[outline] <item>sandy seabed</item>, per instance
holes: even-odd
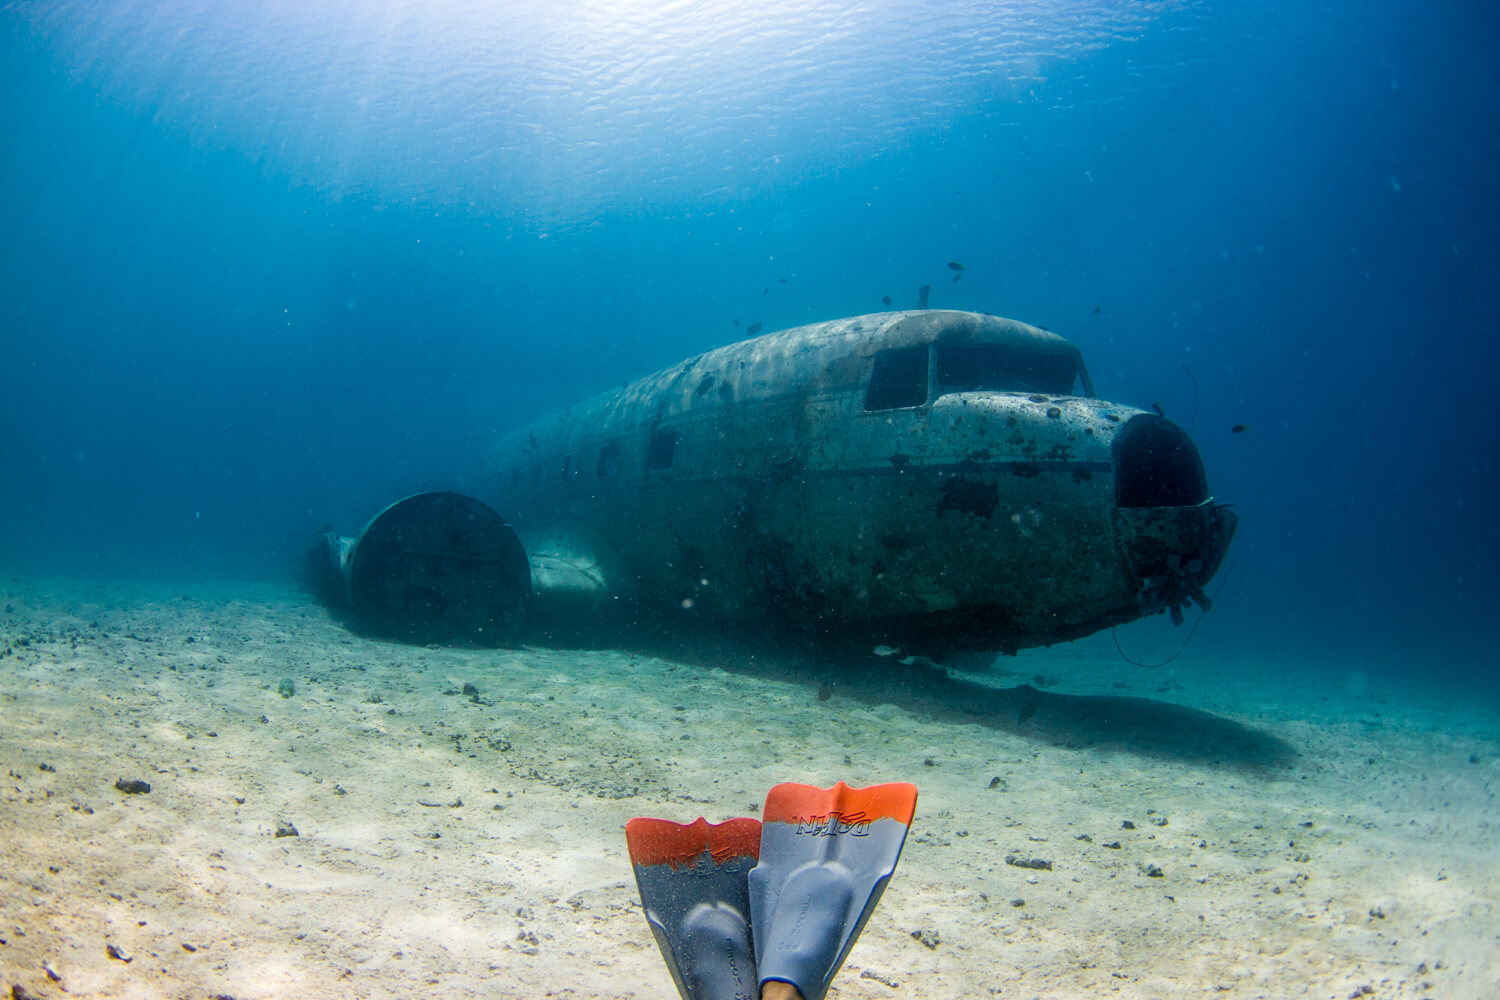
[[[841,664],[742,652],[699,656],[540,648],[481,650],[411,647],[352,636],[291,587],[187,589],[9,580],[0,592],[0,989],[41,998],[671,997],[675,992],[641,913],[622,832],[628,818],[757,815],[766,790],[779,781],[915,781],[921,799],[898,873],[828,996],[851,998],[1490,998],[1500,980],[1500,827],[1493,788],[1500,766],[1500,719],[1495,706],[1410,696],[1362,675],[1194,656],[1156,672],[1124,665],[1104,639],[944,671],[896,666],[893,657]],[[119,780],[148,782],[148,794],[119,791]],[[1017,867],[1006,859],[1050,861],[1051,870]]]

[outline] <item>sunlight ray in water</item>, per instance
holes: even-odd
[[[23,3],[19,6],[71,69],[105,93],[208,146],[227,146],[302,184],[338,193],[505,210],[522,203],[542,224],[557,225],[632,193],[660,200],[725,184],[755,187],[855,163],[963,120],[1004,121],[1019,108],[1067,107],[1093,98],[1075,85],[1079,62],[1113,46],[1150,60],[1136,45],[1143,37],[1192,23],[1197,3],[1108,0],[1062,5],[1022,0],[956,3],[716,2],[702,4],[528,3],[201,4],[181,2],[115,4]],[[1188,34],[1173,36],[1178,59],[1192,55]]]

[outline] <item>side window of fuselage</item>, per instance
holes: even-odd
[[[602,446],[600,450],[597,466],[597,478],[604,479],[616,476],[619,470],[620,444],[611,442]]]
[[[647,470],[664,470],[672,467],[678,435],[676,430],[659,429],[652,430],[648,445],[646,464]]]
[[[929,377],[928,346],[924,344],[911,347],[887,350],[876,354],[864,405],[865,410],[874,411],[921,406],[927,402]]]

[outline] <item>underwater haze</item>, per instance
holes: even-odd
[[[486,448],[502,431],[765,326],[766,330],[916,304],[919,286],[932,285],[931,305],[996,313],[1050,328],[1080,345],[1102,397],[1162,411],[1194,432],[1216,497],[1243,517],[1202,632],[1214,643],[1361,651],[1372,662],[1426,662],[1433,676],[1492,677],[1500,574],[1496,416],[1497,27],[1493,6],[1480,2],[1040,2],[526,3],[66,2],[0,6],[0,573],[117,579],[289,580],[320,524],[351,533],[388,501],[424,489],[474,490]],[[1172,650],[1181,636],[1140,632],[1144,653]]]

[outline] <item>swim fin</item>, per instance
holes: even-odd
[[[702,818],[685,825],[659,819],[635,818],[626,825],[628,846],[646,916],[683,1000],[757,1000],[760,994],[752,947],[747,876],[758,859],[762,823],[755,819],[738,818],[714,825]]]
[[[835,973],[841,967],[895,869],[915,808],[917,789],[910,783],[889,783],[856,790],[840,782],[829,789],[794,783],[779,784],[767,795],[760,837],[760,862],[749,874],[751,926],[760,984],[777,980],[793,984],[806,1000],[823,1000]]]

